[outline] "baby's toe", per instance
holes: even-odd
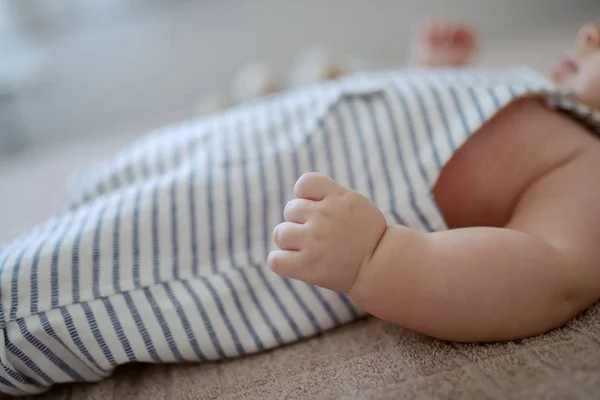
[[[473,27],[467,24],[460,22],[438,18],[427,21],[419,26],[418,37],[412,42],[415,44],[411,52],[416,55],[414,57],[414,64],[423,67],[442,67],[467,65],[476,49],[476,33]]]
[[[454,45],[466,47],[474,46],[475,42],[476,34],[474,30],[469,26],[465,24],[459,24],[454,28],[453,37],[453,42],[456,44]]]
[[[428,20],[420,24],[418,31],[419,38],[418,42],[419,42],[427,46],[438,46],[443,39],[441,28],[442,28],[439,20]]]

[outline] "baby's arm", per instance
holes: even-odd
[[[310,176],[300,181],[297,196],[302,198],[286,210],[287,221],[276,230],[275,241],[282,250],[272,253],[269,263],[277,273],[347,293],[366,311],[381,318],[438,338],[460,341],[488,341],[520,338],[543,332],[564,323],[600,297],[600,190],[594,176],[600,169],[599,155],[583,153],[550,171],[530,185],[516,206],[511,219],[505,228],[467,228],[427,234],[421,234],[401,226],[385,226],[381,216],[357,194],[321,177]]]
[[[581,307],[569,292],[578,273],[568,255],[560,251],[542,239],[516,230],[500,228],[467,228],[423,235],[402,226],[393,226],[388,228],[371,260],[360,272],[350,295],[366,311],[381,318],[444,340],[465,341],[490,341],[516,339],[539,333],[563,324]]]

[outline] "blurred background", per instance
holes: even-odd
[[[300,53],[308,47],[317,45],[333,54],[353,60],[363,66],[398,67],[405,62],[409,35],[416,22],[427,16],[445,16],[472,22],[483,36],[483,51],[478,59],[483,66],[528,65],[545,72],[552,60],[571,44],[581,24],[600,18],[600,2],[596,0],[419,0],[305,0],[301,1],[257,0],[0,0],[0,242],[10,239],[61,209],[65,201],[66,181],[72,170],[93,160],[104,157],[148,131],[175,122],[196,117],[213,97],[214,92],[226,98],[235,72],[250,62],[261,61],[279,76],[284,76]]]

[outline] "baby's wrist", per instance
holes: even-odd
[[[374,266],[376,258],[375,256],[377,253],[381,244],[384,240],[384,238],[388,233],[390,226],[385,222],[376,240],[373,249],[364,258],[359,267],[352,285],[350,289],[347,293],[352,296],[353,293],[357,293],[368,292],[368,290],[362,290],[367,285],[366,281],[369,281],[371,276],[373,275],[373,270],[378,268]]]

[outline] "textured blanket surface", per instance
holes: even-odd
[[[600,305],[597,304],[564,327],[544,335],[517,342],[479,345],[446,343],[370,318],[340,328],[318,337],[262,354],[216,363],[177,365],[130,364],[122,367],[109,379],[99,383],[62,386],[36,399],[79,399],[110,400],[143,399],[458,399],[600,399]]]

